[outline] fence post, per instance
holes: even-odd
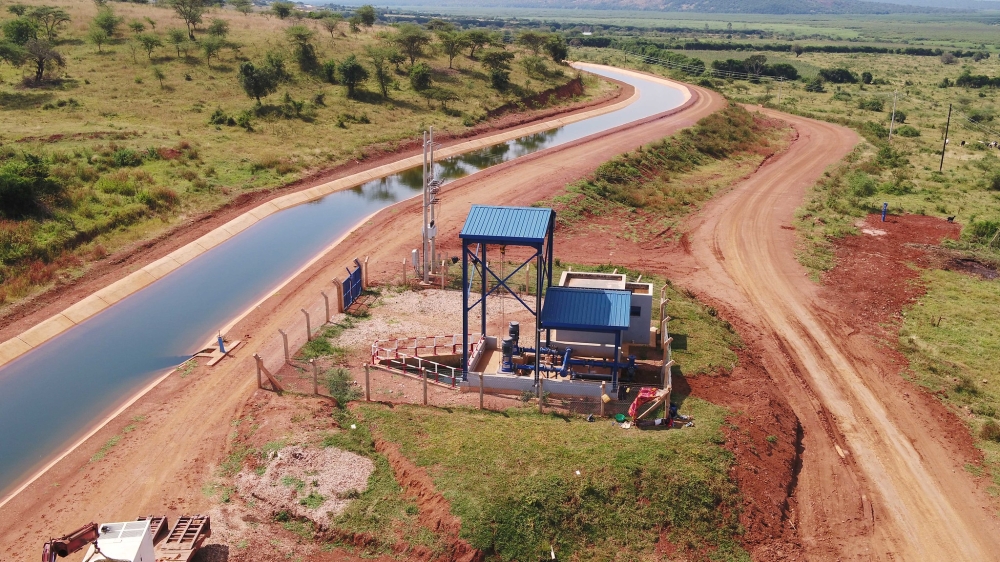
[[[315,361],[315,359],[310,359],[309,362],[311,363],[313,372],[314,392],[315,395],[319,395],[318,388],[318,365]]]
[[[600,401],[600,417],[604,418],[605,414],[605,404],[604,397],[606,394],[605,389],[606,391],[606,382],[602,381],[600,387],[601,394]]]
[[[308,312],[304,309],[300,309],[305,316],[306,328],[307,342],[312,340],[311,329],[310,316]]]
[[[337,309],[337,313],[344,313],[344,301],[343,288],[342,283],[339,278],[334,278],[333,283],[335,288]]]
[[[255,355],[255,360],[257,375],[258,389],[262,388],[261,367],[261,363],[259,357]]]
[[[428,392],[427,387],[428,385],[426,369],[421,368],[421,372],[423,379],[423,405],[427,407],[428,401]]]
[[[370,402],[370,390],[371,386],[370,383],[370,365],[366,363],[364,364],[365,372],[365,396],[366,402]]]
[[[446,285],[446,260],[442,260],[441,265],[441,289],[444,290]]]
[[[362,289],[365,290],[368,288],[368,268],[369,256],[366,256],[363,263],[362,268]]]
[[[325,292],[321,291],[321,295],[323,296],[325,307],[325,313],[324,324],[330,322],[331,318],[330,311],[329,297]]]
[[[407,260],[404,258],[402,262],[402,286],[406,286],[407,282],[406,278]]]
[[[543,388],[544,378],[539,378],[539,389],[538,408],[539,414],[543,413],[544,392]]]
[[[479,409],[482,410],[484,409],[484,373],[480,373],[479,377],[480,381],[479,390]]]
[[[288,341],[287,335],[282,329],[277,329],[282,337],[283,342],[283,346],[285,361],[286,363],[291,364],[289,352]]]

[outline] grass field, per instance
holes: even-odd
[[[900,345],[910,360],[911,373],[915,381],[935,392],[942,391],[949,402],[957,406],[960,416],[980,439],[979,446],[984,451],[988,464],[994,467],[1000,466],[1000,432],[996,430],[1000,415],[1000,378],[995,363],[1000,354],[1000,332],[996,320],[1000,312],[1000,284],[996,281],[983,281],[958,272],[931,270],[922,274],[928,293],[907,310],[900,336]],[[994,483],[1000,485],[1000,472],[993,469]],[[992,491],[1000,494],[1000,487],[996,487]]]
[[[511,87],[502,92],[493,88],[481,62],[468,58],[468,49],[454,58],[452,69],[435,39],[418,59],[430,65],[433,100],[414,89],[409,78],[410,60],[389,67],[388,98],[382,96],[374,78],[360,85],[356,97],[348,98],[345,85],[330,83],[322,67],[312,70],[299,64],[299,49],[288,34],[289,28],[304,29],[318,65],[343,62],[352,53],[375,75],[366,48],[388,46],[396,29],[379,25],[354,32],[343,22],[330,34],[317,20],[244,15],[230,9],[214,9],[206,13],[193,41],[169,42],[170,32],[186,27],[171,8],[129,3],[109,3],[121,22],[117,33],[100,47],[88,39],[97,10],[93,2],[62,0],[27,0],[28,6],[52,5],[65,10],[70,19],[53,43],[66,65],[48,65],[45,82],[34,84],[29,66],[0,65],[0,173],[35,174],[42,185],[60,188],[23,214],[6,208],[0,219],[0,302],[19,300],[61,275],[76,275],[86,263],[231,200],[245,192],[278,186],[314,171],[365,158],[371,147],[392,150],[400,142],[416,139],[429,125],[446,134],[463,132],[495,108],[569,81],[575,73],[550,61],[529,69],[520,63],[531,55],[511,45],[518,58],[511,63]],[[258,106],[239,86],[236,71],[247,60],[261,67],[268,55],[281,57],[290,78]],[[212,42],[206,30],[215,19],[228,29],[223,48],[211,59],[205,58],[205,45]],[[588,79],[589,95],[601,94],[610,85]],[[145,37],[160,41],[148,55],[138,42]],[[0,27],[16,18],[5,9],[0,14]],[[145,27],[141,34],[132,31],[132,25]]]
[[[381,437],[398,444],[405,455],[429,472],[437,489],[451,502],[451,511],[462,520],[461,536],[496,560],[541,560],[553,549],[561,560],[641,560],[650,557],[661,534],[682,551],[709,552],[714,559],[750,560],[735,540],[740,528],[735,516],[739,508],[738,492],[727,476],[733,458],[721,446],[724,409],[690,397],[682,406],[699,421],[697,427],[665,432],[624,431],[606,421],[593,423],[554,415],[541,415],[530,409],[514,409],[499,413],[462,409],[441,410],[406,406],[392,408],[362,405],[365,420],[377,426]]]

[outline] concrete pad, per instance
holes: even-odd
[[[80,323],[109,307],[108,303],[95,294],[93,294],[74,304],[63,311],[62,315],[66,317],[74,323]]]
[[[143,270],[139,270],[100,291],[96,294],[110,305],[119,301],[138,291],[157,280],[153,276]]]
[[[187,262],[204,253],[205,249],[196,242],[192,242],[172,252],[166,256],[172,259],[182,265]]]
[[[32,347],[36,347],[76,325],[73,321],[60,313],[36,325],[18,336],[20,340]]]
[[[18,337],[15,337],[0,344],[0,365],[4,365],[10,362],[31,350],[33,348]]]
[[[153,262],[140,269],[144,270],[158,280],[163,277],[181,266],[182,265],[169,255]]]
[[[196,240],[197,244],[206,250],[210,249],[224,242],[233,236],[221,227],[214,230]]]

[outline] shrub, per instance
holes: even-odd
[[[409,74],[409,78],[411,86],[414,90],[419,92],[429,89],[431,86],[431,68],[425,63],[421,62],[412,66]]]
[[[866,173],[859,171],[853,173],[847,177],[847,183],[851,194],[857,197],[869,197],[874,195],[877,191],[878,187],[877,183],[873,177]]]
[[[896,130],[896,133],[900,136],[909,138],[920,137],[920,131],[914,127],[907,125],[903,125]]]
[[[136,151],[131,149],[123,148],[115,151],[111,157],[112,164],[116,167],[133,167],[141,165],[143,160],[141,155]]]
[[[354,383],[348,370],[341,367],[337,367],[327,372],[326,377],[326,385],[331,397],[335,399],[339,408],[343,409],[348,402],[359,399],[361,395],[360,391]]]
[[[870,98],[865,98],[859,99],[858,106],[859,109],[872,111],[876,112],[880,112],[884,110],[884,101],[880,98],[872,97]]]
[[[842,68],[836,69],[821,69],[819,72],[819,77],[828,82],[835,83],[849,83],[853,84],[859,82],[857,75],[849,70]]]
[[[15,219],[42,212],[64,192],[64,185],[49,175],[49,169],[41,157],[26,153],[21,158],[4,161],[0,160],[0,217]]]
[[[993,420],[987,420],[984,424],[980,431],[980,437],[985,440],[996,442],[1000,442],[1000,424]]]

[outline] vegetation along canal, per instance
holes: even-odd
[[[0,427],[19,429],[0,433],[0,499],[29,474],[97,421],[159,375],[188,359],[218,328],[265,295],[290,274],[353,227],[362,218],[420,192],[421,180],[419,167],[270,215],[146,288],[0,369]],[[439,162],[436,175],[446,180],[462,177],[491,166],[681,106],[685,98],[680,90],[603,67],[593,72],[633,85],[640,94],[639,100],[619,110]]]

